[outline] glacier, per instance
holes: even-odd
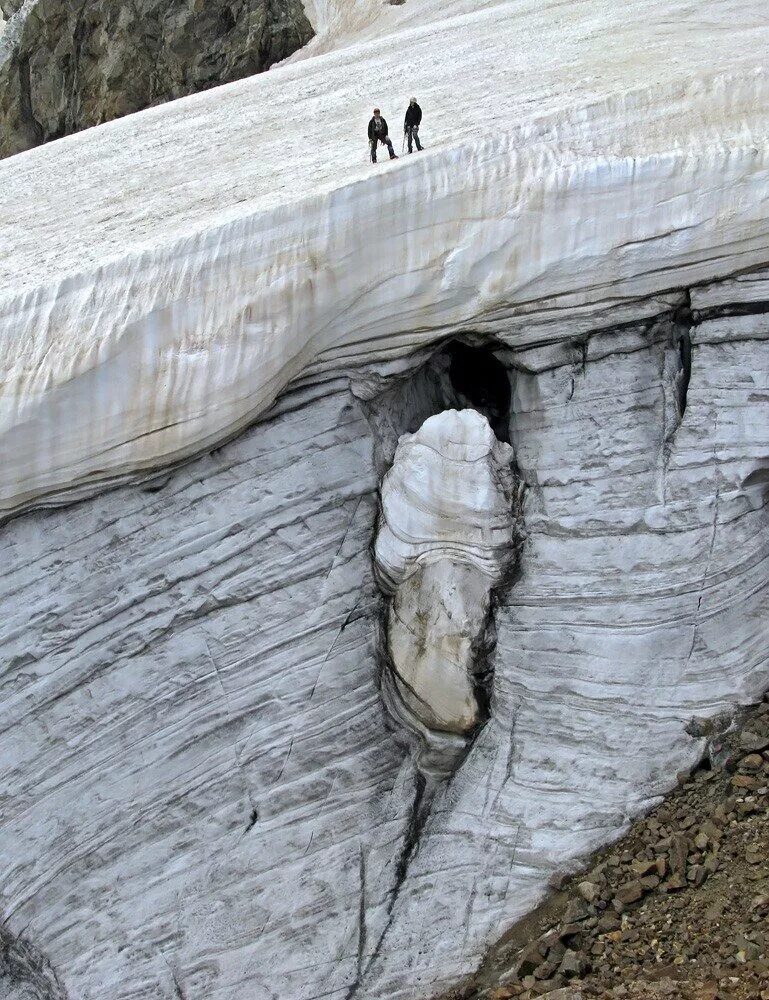
[[[768,31],[761,10],[723,1],[700,27],[691,24],[687,6],[644,2],[618,11],[576,3],[568,16],[531,3],[527,17],[512,3],[431,5],[422,12],[427,23],[358,42],[232,85],[66,138],[50,148],[12,158],[0,168],[5,204],[13,210],[0,233],[0,370],[2,374],[0,515],[89,494],[93,489],[202,452],[252,422],[290,381],[374,358],[401,355],[453,331],[472,328],[517,344],[557,338],[566,320],[573,333],[652,313],[670,300],[670,289],[723,278],[766,262],[767,80],[758,59]],[[366,156],[365,125],[375,99],[395,121],[399,105],[412,90],[426,106],[425,156],[379,168],[375,183]],[[455,75],[481,76],[455,107]],[[686,60],[669,58],[685,38]],[[451,53],[436,68],[434,50]],[[663,77],[649,86],[651,64]],[[526,89],[533,76],[542,95]]]
[[[681,0],[631,0],[626,4],[452,0],[390,5],[313,0],[306,8],[317,34],[308,47],[268,73],[86,131],[0,163],[0,696],[2,928],[29,984],[50,997],[404,998],[432,996],[475,967],[488,944],[541,899],[552,879],[619,834],[708,749],[693,720],[755,700],[769,685],[769,175],[769,82],[764,64],[769,25],[758,3],[717,0],[703,14]],[[401,439],[443,411],[478,409],[515,456],[516,570],[494,597],[489,716],[450,775],[426,790],[418,759],[382,703],[382,641],[387,601],[372,563],[381,487]],[[412,92],[425,108],[424,153],[372,167],[366,160],[365,125],[375,102],[395,128]],[[494,375],[507,389],[491,401],[480,390]],[[14,996],[8,968],[0,967],[0,995]]]

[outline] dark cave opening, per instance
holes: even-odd
[[[693,316],[691,308],[691,294],[687,290],[684,303],[676,312],[673,317],[673,344],[677,344],[679,369],[676,387],[679,424],[686,411],[688,391],[692,370],[692,343],[691,332],[693,324]]]
[[[679,340],[679,350],[681,365],[681,371],[678,384],[678,407],[681,420],[686,410],[689,384],[691,379],[692,359],[692,352],[691,335],[688,326],[682,333]]]
[[[450,342],[446,349],[449,359],[449,379],[458,399],[486,416],[496,436],[509,443],[509,412],[511,400],[511,386],[508,372],[502,361],[487,346],[475,346],[461,342]]]
[[[510,411],[514,373],[499,356],[506,349],[495,341],[487,339],[480,343],[455,337],[422,354],[410,372],[394,376],[383,389],[374,395],[362,395],[362,402],[376,440],[376,463],[381,476],[392,462],[399,437],[405,433],[415,433],[427,418],[448,409],[475,409],[487,418],[494,433],[499,440],[510,443]]]
[[[510,349],[492,338],[455,336],[413,356],[411,369],[374,382],[361,381],[357,394],[373,432],[375,462],[380,483],[391,469],[400,437],[417,432],[427,419],[448,410],[474,410],[486,418],[497,440],[510,444],[510,427],[515,371],[507,362]],[[477,712],[477,726],[463,734],[432,728],[415,717],[401,696],[395,677],[399,675],[389,643],[388,611],[391,597],[385,597],[381,606],[379,634],[380,687],[382,699],[395,732],[414,752],[418,772],[440,782],[455,774],[493,713],[494,652],[496,644],[495,612],[498,598],[494,590],[485,620],[478,623],[478,631],[472,637],[470,673]],[[500,589],[506,590],[514,576],[514,558]],[[513,522],[520,521],[519,500],[513,498]],[[518,540],[514,531],[510,546],[517,548]],[[511,471],[517,476],[514,460]]]

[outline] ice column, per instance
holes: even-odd
[[[486,653],[492,592],[503,580],[513,557],[513,495],[512,448],[496,438],[486,418],[473,409],[445,411],[427,419],[416,433],[400,437],[393,464],[382,483],[379,528],[375,546],[375,564],[380,587],[388,598],[385,625],[387,664],[382,686],[391,708],[407,726],[418,731],[471,736],[485,718]]]

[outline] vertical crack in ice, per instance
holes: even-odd
[[[674,418],[666,429],[664,434],[666,445],[670,445],[685,415],[688,399],[688,391],[691,377],[692,351],[691,330],[694,322],[691,306],[691,292],[687,289],[682,303],[673,315],[665,357],[663,377],[665,386],[669,385],[672,389],[674,408]]]
[[[679,424],[685,415],[688,399],[688,391],[691,378],[692,362],[691,319],[691,315],[689,311],[689,320],[682,329],[678,344],[681,364],[681,370],[678,385],[678,396]]]
[[[687,289],[684,293],[683,301],[672,316],[663,321],[667,327],[666,340],[662,350],[660,369],[662,423],[660,451],[660,500],[664,505],[667,501],[667,479],[669,464],[674,451],[677,433],[686,413],[689,387],[692,371],[692,330],[694,319],[691,307],[691,292]]]
[[[418,772],[415,776],[415,784],[414,795],[407,826],[401,850],[395,870],[395,877],[388,904],[388,922],[379,943],[379,947],[392,921],[393,911],[403,885],[408,874],[409,866],[418,849],[421,835],[427,818],[429,814],[432,795],[427,789],[427,782],[425,776]]]
[[[243,749],[238,750],[236,743],[233,750],[237,769],[243,782],[243,786],[251,808],[249,820],[244,833],[248,833],[254,826],[258,819],[258,807],[254,801],[248,777],[242,761],[242,755]],[[221,673],[211,650],[209,640],[205,636],[205,644],[208,656],[221,690],[225,702],[228,719],[232,720],[233,716],[228,693],[224,684]]]
[[[690,646],[685,663],[688,666],[694,653],[699,633],[703,600],[710,572],[718,529],[718,523],[720,492],[720,485],[717,485],[713,501],[713,514],[709,546],[702,577],[699,584],[699,592],[692,627],[692,637]],[[714,443],[714,458],[716,453],[717,445]],[[715,427],[714,436],[717,432],[717,418]]]
[[[365,856],[362,845],[359,849],[359,871],[360,887],[358,921],[358,938],[357,961],[356,983],[360,984],[363,975],[367,938],[366,907],[366,869]]]
[[[186,995],[180,983],[177,975],[167,958],[164,954],[164,959],[172,979],[174,990],[174,995],[177,1000],[187,1000]]]
[[[424,775],[416,770],[414,795],[402,841],[401,849],[396,862],[394,880],[389,892],[387,904],[387,919],[368,960],[364,962],[367,938],[365,898],[365,859],[361,848],[360,861],[361,895],[359,904],[357,969],[355,979],[348,989],[345,1000],[353,1000],[364,981],[367,974],[381,953],[388,933],[393,924],[395,907],[408,875],[410,864],[418,850],[421,836],[430,811],[434,785],[429,785]]]

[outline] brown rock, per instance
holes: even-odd
[[[560,962],[559,957],[555,955],[551,955],[535,969],[533,974],[537,980],[550,980],[558,969]]]
[[[769,748],[769,738],[748,730],[744,730],[740,735],[739,740],[739,746],[744,750],[752,752],[760,752]]]
[[[638,876],[644,876],[656,871],[656,860],[651,861],[647,860],[634,859],[630,866],[633,873]]]
[[[694,842],[696,847],[701,851],[705,851],[708,845],[708,837],[704,832],[700,831],[695,837]]]
[[[557,928],[551,928],[550,930],[539,936],[538,941],[540,950],[543,955],[547,954],[549,950],[559,939],[559,934]]]
[[[718,983],[704,983],[691,988],[687,995],[690,1000],[718,1000],[719,992]]]
[[[631,904],[641,899],[644,894],[644,889],[640,881],[637,880],[626,883],[620,887],[615,894],[615,898],[625,905]]]
[[[583,881],[577,885],[577,890],[582,898],[588,903],[592,903],[596,900],[600,893],[599,887],[594,883],[590,881]]]
[[[602,915],[598,922],[598,930],[603,933],[609,932],[617,929],[620,925],[620,920],[618,916],[610,911],[608,911]]]
[[[558,968],[558,972],[562,975],[571,978],[581,975],[585,967],[585,962],[580,954],[571,950],[567,950],[564,955]]]
[[[544,955],[541,950],[540,941],[533,941],[524,948],[519,955],[515,970],[516,975],[521,979],[533,974],[542,962]]]
[[[590,916],[590,911],[585,902],[581,899],[572,899],[569,903],[563,915],[562,922],[566,924],[584,920]]]
[[[672,873],[683,873],[686,866],[686,861],[689,851],[688,839],[683,834],[677,833],[671,839],[671,844],[669,854],[669,862]]]
[[[760,779],[752,775],[742,774],[736,774],[730,779],[733,786],[740,789],[756,790],[761,784]]]

